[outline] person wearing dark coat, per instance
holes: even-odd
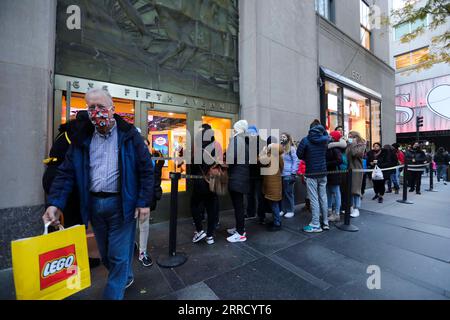
[[[265,141],[259,137],[258,129],[254,126],[250,126],[248,130],[250,151],[250,159],[252,160],[250,163],[250,189],[247,195],[247,209],[246,218],[253,218],[257,215],[259,224],[265,224],[265,216],[267,211],[266,207],[267,207],[266,201],[262,192],[263,178],[261,174],[261,165],[257,159],[259,153],[265,145]]]
[[[212,129],[210,125],[204,123],[202,126],[201,132],[198,133],[199,137],[195,139],[194,148],[201,148],[202,152],[202,159],[201,163],[194,163],[191,167],[191,173],[194,175],[199,175],[204,177],[204,179],[195,179],[193,183],[193,190],[191,198],[191,210],[196,230],[194,233],[193,243],[197,243],[205,238],[206,244],[214,244],[214,231],[216,227],[218,213],[217,208],[218,197],[217,194],[212,192],[207,181],[209,169],[215,164],[215,150],[214,148],[210,151],[212,143],[214,145],[215,137],[211,134]],[[204,233],[202,221],[205,208],[207,215],[207,232]],[[201,146],[196,145],[201,142]]]
[[[327,219],[331,222],[340,222],[341,193],[340,189],[341,179],[341,174],[328,174],[327,179],[327,189],[328,211],[329,218]],[[340,131],[334,131],[330,133],[332,140],[328,147],[326,154],[327,171],[330,172],[339,170],[339,166],[343,163],[342,154],[340,146],[331,144],[334,142],[339,142],[342,137]]]
[[[64,124],[60,125],[58,134],[53,143],[49,153],[49,158],[45,159],[44,162],[46,166],[42,181],[43,186],[46,196],[50,193],[51,186],[58,173],[58,166],[61,165],[71,144],[78,142],[80,135],[79,130],[83,130],[83,127],[90,123],[87,111],[78,111],[76,119]],[[64,210],[63,221],[63,227],[68,228],[76,225],[83,224],[80,211],[80,199],[78,191],[75,187],[69,196]],[[89,257],[89,264],[90,268],[94,268],[100,265],[101,262],[99,258]]]
[[[426,164],[427,160],[426,156],[423,150],[421,150],[419,142],[415,142],[412,146],[412,148],[406,151],[405,160],[408,165],[417,165]],[[420,190],[421,186],[421,180],[423,172],[425,169],[425,165],[421,171],[409,171],[409,175],[411,180],[410,189],[409,191],[412,192],[416,191],[416,194],[421,194]],[[416,170],[422,169],[417,167],[412,169]]]
[[[229,146],[226,155],[226,162],[228,165],[228,175],[229,181],[228,188],[235,213],[236,227],[226,230],[230,235],[226,240],[230,242],[243,242],[247,240],[246,236],[245,227],[244,195],[248,194],[250,190],[250,179],[249,144],[247,135],[248,123],[246,120],[240,120],[234,124],[234,135],[230,140]]]
[[[445,185],[446,185],[447,177],[447,170],[449,165],[450,159],[450,157],[447,151],[442,147],[440,147],[436,153],[434,157],[434,160],[437,166],[437,180],[439,183],[442,178],[443,180]]]
[[[395,151],[393,147],[389,145],[385,145],[381,150],[380,154],[375,161],[377,166],[381,169],[389,168],[394,167],[398,165],[398,160]],[[374,188],[376,195],[378,195],[378,202],[383,204],[383,197],[386,192],[385,187],[385,181],[390,179],[391,175],[395,173],[395,168],[391,170],[383,170],[383,180],[373,180]]]

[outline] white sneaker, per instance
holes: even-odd
[[[290,218],[294,217],[294,213],[293,212],[289,212],[285,214],[284,217],[285,218]]]
[[[227,233],[231,235],[232,235],[236,233],[236,228],[229,228],[231,229],[227,229]]]
[[[209,246],[210,245],[214,244],[214,237],[206,237],[206,242]]]
[[[207,236],[205,232],[203,230],[199,232],[195,232],[194,235],[193,239],[193,243],[196,243],[200,241],[206,237]]]
[[[350,215],[352,218],[355,218],[360,216],[359,209],[352,209],[352,211]]]
[[[239,242],[244,242],[248,239],[246,237],[246,233],[243,234],[245,235],[241,235],[237,232],[234,233],[234,234],[227,238],[227,241],[232,243]]]
[[[286,214],[282,211],[280,211],[280,217],[286,216],[284,215]]]

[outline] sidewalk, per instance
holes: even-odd
[[[301,229],[309,220],[310,216],[298,207],[294,219],[284,219],[282,231],[271,233],[253,219],[246,222],[248,238],[246,243],[232,244],[226,242],[226,228],[235,226],[232,212],[221,212],[221,225],[216,235],[216,243],[210,247],[206,243],[192,244],[193,226],[190,218],[178,222],[178,250],[188,255],[187,263],[175,269],[160,269],[156,263],[150,268],[145,268],[135,262],[135,283],[127,290],[126,299],[234,299],[238,300],[255,299],[274,299],[278,300],[309,299],[450,299],[450,185],[436,184],[434,193],[426,192],[428,179],[424,177],[422,195],[407,194],[413,205],[401,204],[395,201],[402,195],[387,194],[383,204],[372,201],[373,191],[367,190],[363,203],[360,217],[351,221],[361,229],[355,233],[344,232],[332,227],[330,231],[312,235],[303,233]],[[168,222],[150,226],[151,253],[154,260],[162,253],[168,254]],[[106,278],[106,271],[102,266],[92,270],[92,287],[70,298],[73,299],[100,299]],[[0,271],[0,299],[14,299],[14,289],[11,270]],[[378,265],[381,270],[381,289],[369,290],[367,284],[369,265]]]

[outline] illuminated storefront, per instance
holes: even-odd
[[[355,131],[359,132],[369,145],[378,142],[382,143],[381,129],[381,112],[382,96],[378,93],[355,82],[339,75],[329,70],[322,68],[321,70],[323,85],[321,95],[321,111],[322,117],[321,121],[326,124],[326,130],[333,131],[337,126],[342,126],[347,135],[350,131]]]

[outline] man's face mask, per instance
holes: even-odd
[[[282,136],[280,139],[282,145],[283,144],[284,145],[288,143],[288,138],[286,136]]]
[[[93,105],[88,107],[88,114],[91,121],[94,126],[102,128],[103,127],[109,127],[111,124],[111,120],[113,120],[109,117],[109,113],[110,109],[101,105]]]

